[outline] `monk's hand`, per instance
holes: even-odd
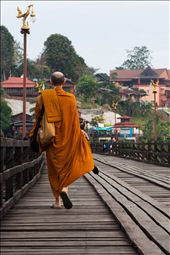
[[[83,134],[86,138],[88,141],[89,139],[88,134],[83,130],[81,130]]]

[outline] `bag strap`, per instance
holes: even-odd
[[[38,118],[35,129],[34,128],[34,132],[33,136],[36,137],[38,132],[38,130],[41,126],[41,123],[45,109],[44,110],[44,106],[43,104],[39,115]]]

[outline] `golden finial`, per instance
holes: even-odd
[[[118,103],[119,102],[112,101],[112,107],[115,111],[116,110]]]
[[[42,93],[40,92],[45,89],[44,81],[39,81],[38,83],[37,81],[35,87],[38,91],[38,93]]]
[[[153,79],[152,81],[151,79],[150,85],[154,86],[153,87],[153,93],[157,93],[157,88],[159,84],[159,80],[158,80],[154,83]]]
[[[24,29],[26,31],[29,33],[29,25],[27,21],[26,23],[26,20],[28,17],[30,15],[30,17],[35,18],[35,15],[36,17],[34,10],[33,11],[33,6],[32,4],[27,7],[27,10],[24,14],[22,11],[18,6],[17,9],[18,15],[15,17],[20,18],[22,18],[23,23],[22,27],[22,31],[21,29],[22,33]],[[30,10],[32,7],[32,11],[31,14],[30,14]]]

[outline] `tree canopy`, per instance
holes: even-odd
[[[97,80],[99,79],[94,76],[95,75],[85,75],[81,77],[79,82],[77,86],[76,87],[76,94],[81,97],[81,99],[85,101],[86,102],[96,103],[101,106],[105,104],[107,104],[111,107],[113,101],[118,101],[119,94],[119,90],[116,88],[114,84],[108,81],[107,83],[107,80],[103,82]]]
[[[1,36],[1,81],[7,79],[10,75],[13,67],[15,63],[14,60],[14,44],[15,44],[13,36],[11,34],[5,26],[0,26]]]
[[[50,68],[52,72],[57,70],[62,72],[64,73],[66,77],[70,78],[74,81],[77,81],[82,75],[82,74],[86,72],[87,68],[86,63],[85,65],[84,59],[77,54],[70,40],[66,37],[62,35],[58,34],[51,34],[47,39],[44,44],[45,48],[43,53],[42,56],[45,62],[44,64],[50,67]]]
[[[131,50],[127,50],[127,58],[120,67],[117,67],[117,69],[132,69],[130,70],[139,69],[144,69],[149,66],[151,66],[151,55],[149,50],[146,46],[142,46],[140,47],[136,46]]]
[[[0,89],[0,129],[4,131],[9,127],[11,121],[11,117],[12,111],[10,107],[9,107],[7,103],[3,97],[3,91],[4,90]]]

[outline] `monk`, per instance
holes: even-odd
[[[72,208],[72,203],[68,195],[68,186],[80,177],[90,171],[94,170],[94,173],[98,173],[98,169],[94,165],[91,149],[88,141],[86,137],[86,133],[82,130],[81,131],[75,96],[72,94],[64,91],[62,88],[65,82],[65,78],[63,73],[59,72],[54,72],[51,76],[51,84],[53,87],[53,89],[44,90],[41,94],[37,99],[35,110],[35,122],[33,127],[30,132],[30,136],[33,136],[34,131],[42,105],[43,103],[45,110],[47,116],[48,122],[55,122],[55,137],[53,143],[49,145],[46,149],[46,154],[48,169],[48,176],[50,184],[53,194],[55,198],[55,202],[52,207],[56,208],[61,207],[60,200],[60,196],[66,209]]]

